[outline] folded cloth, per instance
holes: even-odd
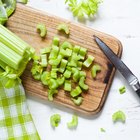
[[[27,106],[24,88],[23,87],[21,84],[18,84],[14,87],[9,89],[5,88],[4,89],[4,84],[5,80],[1,78],[0,79],[0,140],[40,140],[38,133],[33,122],[32,116],[31,115]]]

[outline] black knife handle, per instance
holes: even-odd
[[[140,90],[139,88],[136,92],[139,97],[140,97]]]

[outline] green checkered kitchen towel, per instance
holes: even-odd
[[[1,78],[0,79],[0,140],[40,140],[38,133],[34,125],[31,115],[27,106],[25,94],[25,92],[22,85],[21,84],[17,84],[14,88],[7,89],[3,87],[5,80]]]

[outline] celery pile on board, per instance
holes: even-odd
[[[85,82],[86,80],[86,72],[82,70],[85,68],[89,68],[93,64],[94,58],[92,55],[88,55],[87,53],[87,49],[77,45],[72,45],[70,42],[66,41],[60,43],[60,39],[56,36],[52,39],[52,43],[49,47],[43,48],[40,51],[40,55],[35,55],[33,58],[33,63],[31,71],[33,78],[42,82],[42,84],[48,88],[48,100],[52,101],[53,100],[53,96],[58,93],[58,89],[63,87],[64,91],[70,95],[71,99],[74,103],[74,104],[79,105],[81,104],[83,100],[82,95],[81,95],[83,91],[87,91],[89,87],[88,86]],[[48,67],[50,68],[48,71]]]
[[[2,77],[6,77],[8,80],[5,86],[7,88],[9,88],[15,85],[16,81],[16,79],[20,80],[20,78],[19,78],[23,72],[26,67],[26,66],[28,62],[31,58],[34,52],[34,49],[29,45],[13,33],[7,29],[7,28],[2,25],[0,25],[0,67],[3,71],[0,75]]]

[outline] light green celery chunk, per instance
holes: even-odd
[[[86,77],[82,76],[79,81],[79,85],[82,89],[87,90],[88,90],[89,87],[87,87],[89,86],[85,84],[85,78]]]
[[[58,84],[56,79],[53,79],[51,78],[48,83],[49,89],[57,89],[58,88]]]
[[[68,62],[67,60],[63,59],[62,59],[60,64],[59,71],[61,73],[63,73],[65,70],[66,66]]]
[[[80,71],[80,77],[84,76],[85,78],[86,76],[86,72],[82,71]]]
[[[47,67],[48,62],[47,61],[47,54],[42,54],[41,57],[41,61],[40,65],[43,67]]]
[[[19,67],[19,63],[21,62],[22,58],[22,57],[6,46],[0,42],[0,59],[5,63],[13,68],[17,70]]]
[[[96,78],[97,72],[101,71],[101,67],[99,65],[95,64],[95,66],[94,64],[91,70],[91,74],[93,78]]]
[[[80,87],[78,85],[75,89],[70,92],[70,94],[72,97],[76,97],[82,93],[82,91]]]
[[[47,33],[47,29],[45,24],[43,24],[39,23],[36,27],[38,32],[40,32],[40,35],[43,39],[45,37]]]
[[[67,123],[67,127],[71,129],[72,128],[76,128],[78,124],[78,116],[77,115],[73,115],[72,118],[71,122],[69,122]]]
[[[15,0],[20,3],[27,4],[28,2],[28,0]]]
[[[75,100],[75,98],[71,98],[71,99],[75,105],[79,105],[78,106],[82,104],[83,100],[84,99],[80,96],[81,97],[77,97]]]
[[[52,44],[56,46],[58,46],[60,41],[59,37],[55,36],[53,39]]]
[[[63,85],[64,81],[65,81],[65,77],[59,77],[58,79],[57,77],[57,82],[59,86]]]
[[[59,114],[55,114],[51,116],[50,119],[50,123],[52,127],[58,127],[59,124],[61,120],[61,116]]]
[[[70,70],[66,69],[64,73],[64,77],[66,78],[70,78],[72,72]]]
[[[124,123],[126,119],[126,117],[124,113],[125,112],[123,112],[119,110],[120,111],[115,112],[112,116],[113,123],[114,122],[120,121]]]
[[[93,56],[89,55],[88,54],[88,58],[84,61],[83,65],[88,68],[92,63],[95,58]]]
[[[67,24],[63,23],[62,23],[57,26],[57,30],[62,31],[63,31],[68,35],[70,33],[69,26]]]
[[[59,63],[60,63],[62,59],[62,55],[59,54],[57,58],[55,59],[50,59],[49,62],[50,65],[55,66],[59,65]]]
[[[73,53],[74,53],[78,54],[81,47],[77,45],[75,45],[73,49]]]
[[[40,51],[41,54],[45,54],[50,53],[51,49],[51,47],[45,47],[44,49],[43,47]]]
[[[81,60],[84,60],[85,56],[87,52],[87,49],[82,47],[81,47],[79,51],[79,55]]]
[[[83,69],[82,68],[83,63],[81,61],[77,61],[77,69],[79,70]]]
[[[72,46],[70,42],[65,41],[61,44],[60,48],[64,49],[65,50],[68,48],[72,50]]]
[[[49,59],[56,59],[58,55],[59,49],[59,47],[53,45],[49,56]]]
[[[70,57],[72,54],[72,50],[67,48],[66,50],[65,50],[61,48],[60,50],[60,54],[64,57]]]
[[[71,91],[72,87],[71,86],[71,81],[69,80],[65,80],[64,89],[66,91]]]
[[[119,90],[120,94],[122,94],[126,92],[126,87],[124,86],[120,87]]]
[[[58,90],[54,89],[49,89],[48,92],[48,99],[49,101],[53,101],[54,95],[58,93]]]
[[[58,68],[52,68],[51,73],[51,78],[57,79],[55,78],[57,78],[57,74]]]
[[[80,71],[76,68],[72,68],[73,78],[73,79],[76,83],[79,79],[80,77]]]
[[[48,85],[48,82],[51,76],[50,77],[50,72],[46,71],[44,71],[41,76],[41,81],[43,85]]]

